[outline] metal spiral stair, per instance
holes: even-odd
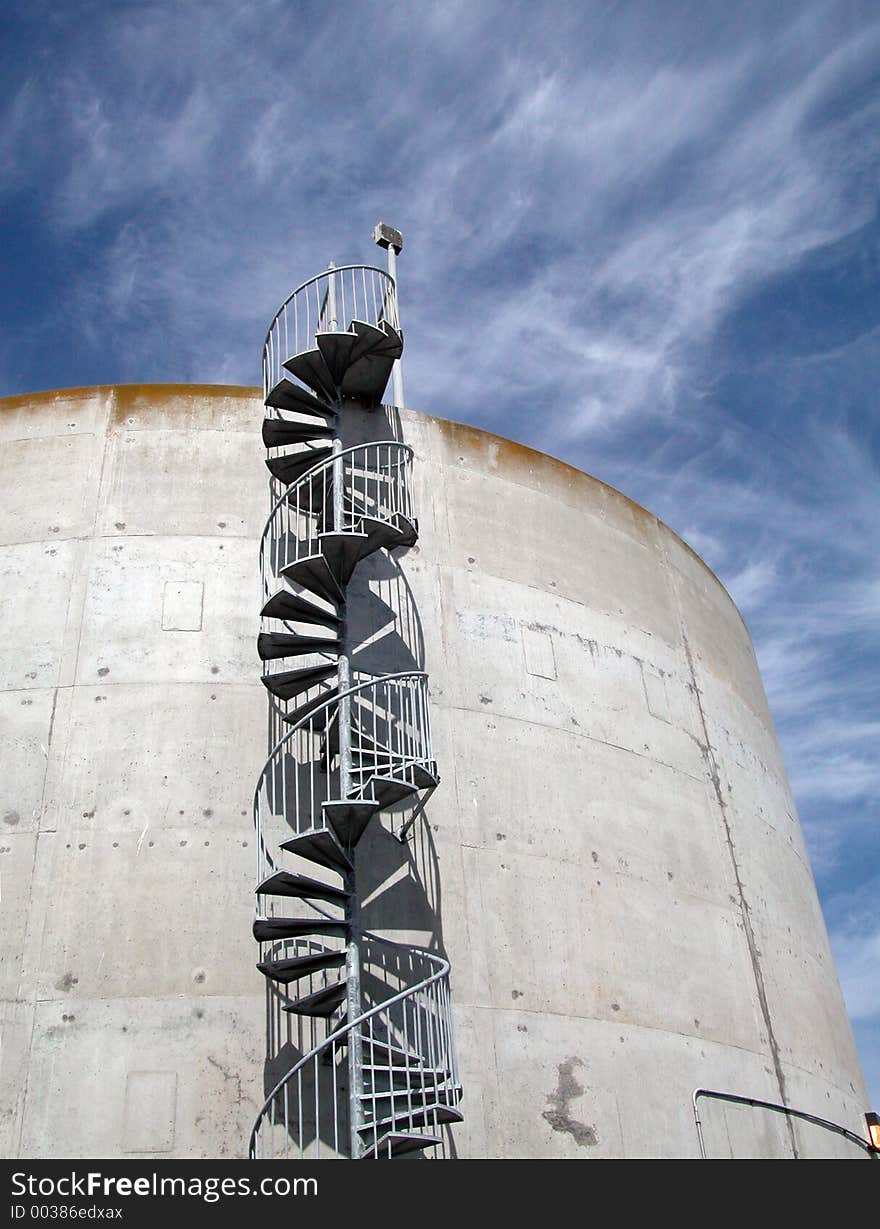
[[[357,845],[374,816],[435,788],[439,779],[432,751],[426,674],[418,670],[355,678],[346,603],[347,587],[359,562],[374,553],[414,545],[419,533],[411,502],[412,449],[393,439],[343,448],[339,427],[347,405],[378,407],[403,344],[392,277],[368,266],[332,267],[295,290],[276,315],[264,345],[264,397],[267,413],[261,430],[275,499],[260,543],[263,601],[257,648],[280,733],[260,776],[254,798],[258,864],[254,937],[260,945],[259,968],[288,1018],[300,1020],[311,1043],[271,1089],[255,1123],[250,1142],[250,1156],[389,1158],[436,1148],[444,1125],[460,1121],[460,1089],[453,1041],[448,962],[432,952],[391,942],[360,928],[358,912]],[[290,869],[289,856],[307,864],[310,874]]]

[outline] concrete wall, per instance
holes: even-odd
[[[363,600],[394,584],[419,619],[442,781],[406,849],[377,828],[365,841],[366,926],[431,944],[451,958],[466,1121],[453,1132],[457,1155],[510,1157],[695,1156],[690,1094],[699,1084],[781,1101],[861,1129],[866,1098],[812,877],[748,634],[728,595],[699,558],[658,520],[597,480],[501,438],[406,411],[402,435],[415,447],[420,541],[390,573],[377,558],[358,569]],[[257,545],[268,503],[255,389],[187,386],[133,386],[62,391],[0,400],[4,500],[0,509],[0,710],[3,752],[0,809],[3,1050],[0,1153],[9,1156],[241,1156],[264,1089],[265,995],[250,934],[254,858],[249,800],[266,751],[266,700],[254,647],[260,602]],[[791,1154],[793,1140],[783,1119],[705,1107],[706,1137],[712,1153]],[[796,1131],[800,1152],[838,1153],[833,1137]],[[385,424],[353,415],[352,438],[383,435]]]

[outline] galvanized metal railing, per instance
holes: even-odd
[[[263,368],[264,398],[284,376],[283,364],[289,357],[315,347],[315,336],[318,332],[348,330],[352,321],[357,320],[380,327],[384,321],[400,332],[395,281],[386,271],[374,266],[347,265],[331,268],[298,286],[279,309],[269,327],[263,347]]]
[[[365,990],[401,983],[403,988],[339,1027],[301,1057],[268,1094],[252,1131],[249,1149],[250,1159],[339,1159],[350,1155],[350,1098],[340,1093],[349,1044],[356,1041],[363,1050],[364,1090],[358,1094],[362,1123],[358,1132],[364,1153],[378,1158],[391,1155],[390,1131],[441,1138],[444,1107],[455,1108],[461,1093],[453,1037],[448,961],[435,954],[391,942],[361,931]]]
[[[319,534],[326,532],[360,532],[364,517],[393,524],[398,516],[413,521],[412,480],[413,448],[394,439],[348,447],[319,462],[294,482],[274,503],[263,530],[260,547],[260,559],[264,602],[271,596],[286,567],[319,551]]]
[[[319,701],[280,739],[265,762],[255,790],[253,804],[257,854],[257,884],[278,868],[272,852],[281,842],[308,830],[327,827],[321,804],[339,796],[339,775],[333,761],[341,700],[352,699],[352,746],[362,770],[354,778],[354,797],[368,784],[370,774],[377,773],[419,785],[423,771],[431,772],[434,764],[428,695],[428,676],[422,671],[408,671],[360,680],[344,691]],[[274,902],[258,896],[258,917],[273,916]],[[331,916],[310,901],[313,911]]]

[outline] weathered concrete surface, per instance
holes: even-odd
[[[561,463],[468,427],[404,412],[401,431],[415,450],[420,543],[393,562],[377,556],[361,565],[353,589],[365,666],[428,669],[441,783],[405,850],[376,828],[362,844],[364,924],[444,951],[451,961],[466,1120],[453,1134],[459,1156],[695,1156],[697,1148],[689,1097],[699,1084],[788,1103],[860,1129],[866,1098],[808,862],[748,634],[732,602],[709,570],[668,528],[619,493]],[[263,1092],[265,1002],[249,932],[253,884],[252,787],[266,754],[266,703],[254,647],[259,608],[258,543],[268,504],[255,389],[147,386],[73,390],[0,401],[4,493],[0,519],[0,714],[4,746],[0,809],[3,1065],[0,1081],[0,1153],[37,1156],[241,1156]],[[709,1150],[719,1155],[791,1155],[793,1138],[780,1118],[703,1106]],[[395,420],[355,413],[347,425],[351,442],[398,433]],[[837,1155],[836,1140],[796,1131],[800,1152]]]

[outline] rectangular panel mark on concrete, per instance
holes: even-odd
[[[126,1081],[124,1112],[123,1151],[129,1153],[170,1151],[174,1147],[177,1091],[177,1072],[147,1071],[135,1071],[128,1074]]]
[[[548,633],[525,626],[522,629],[522,641],[526,671],[533,676],[554,680],[558,678],[553,647],[552,638]]]
[[[204,584],[198,581],[169,581],[165,582],[163,592],[162,623],[163,630],[202,631],[203,596]]]

